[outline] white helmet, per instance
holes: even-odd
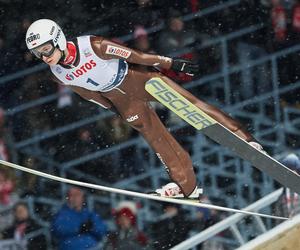
[[[58,24],[51,20],[47,19],[39,19],[31,24],[27,31],[26,36],[26,43],[27,47],[30,51],[34,53],[34,49],[40,46],[50,42],[53,46],[54,48],[57,47],[62,51],[66,49],[66,45],[67,43],[66,38],[62,30]]]

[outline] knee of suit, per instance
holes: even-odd
[[[161,130],[161,126],[160,128],[159,124],[155,123],[149,119],[145,119],[145,117],[142,118],[144,119],[137,119],[133,121],[129,122],[127,118],[127,120],[128,124],[133,128],[135,129],[142,134],[147,137],[151,134],[156,135],[157,135],[156,131],[159,130]]]
[[[142,133],[144,132],[148,132],[154,129],[153,124],[152,118],[153,114],[152,115],[151,110],[139,110],[132,114],[132,112],[128,114],[123,115],[123,119],[133,128]]]
[[[142,132],[142,131],[144,127],[143,123],[138,122],[134,122],[132,123],[128,123],[132,128],[140,132]]]

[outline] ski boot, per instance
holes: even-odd
[[[193,192],[187,197],[185,197],[179,186],[176,183],[172,182],[171,182],[161,188],[155,190],[155,192],[150,193],[153,195],[161,196],[160,197],[185,199],[190,200],[198,200],[199,202],[199,196],[203,193],[203,189],[196,186]]]

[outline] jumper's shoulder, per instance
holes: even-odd
[[[105,56],[105,51],[107,46],[108,40],[103,37],[99,36],[91,36],[90,39],[91,45],[94,51],[97,56],[103,59],[108,59],[106,55]]]
[[[104,37],[98,36],[90,36],[90,40],[91,44],[97,46],[101,46],[102,41],[103,43]]]
[[[93,49],[96,50],[100,50],[101,48],[102,43],[104,39],[103,37],[99,36],[91,36],[90,38],[90,42]]]

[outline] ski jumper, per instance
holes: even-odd
[[[125,122],[138,131],[145,139],[153,149],[167,170],[171,179],[180,187],[184,195],[187,196],[192,193],[196,186],[196,178],[190,156],[174,138],[160,120],[154,109],[149,104],[150,101],[156,101],[145,89],[145,83],[150,79],[154,77],[159,77],[195,105],[236,134],[247,141],[253,140],[253,137],[246,131],[242,127],[239,123],[223,112],[215,107],[200,100],[160,72],[143,70],[134,66],[134,64],[139,64],[164,68],[169,69],[172,63],[172,59],[167,57],[142,53],[107,40],[101,37],[84,36],[77,38],[76,42],[77,56],[75,63],[71,66],[67,66],[60,64],[50,67],[58,82],[63,83],[87,100],[94,102],[106,108],[115,108]]]

